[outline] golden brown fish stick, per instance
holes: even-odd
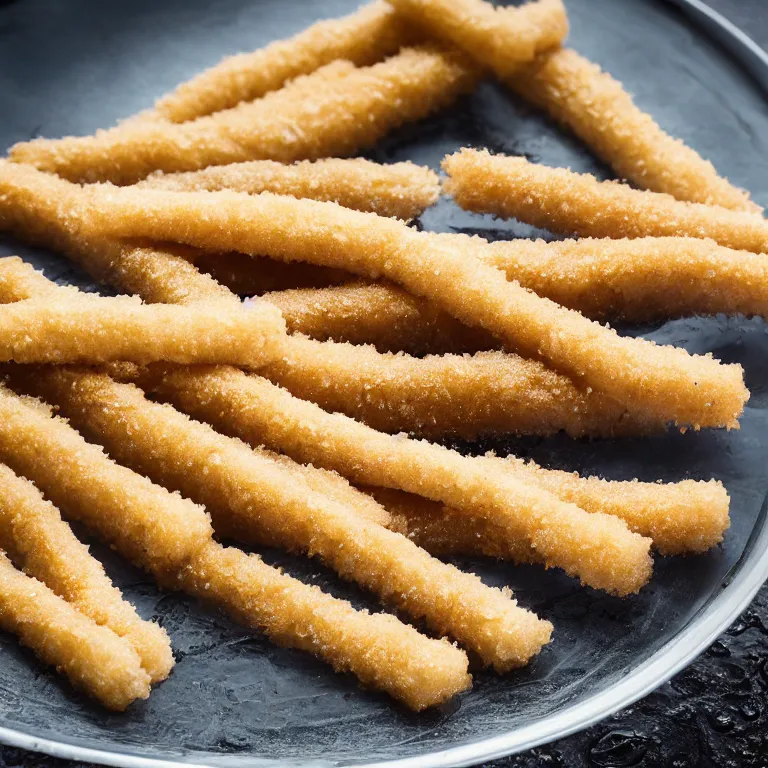
[[[217,301],[197,304],[193,307],[156,304],[144,305],[138,297],[105,297],[67,292],[62,299],[30,299],[0,306],[0,361],[69,363],[77,362],[98,363],[119,360],[141,363],[168,361],[180,363],[219,363],[256,366],[279,356],[285,332],[285,324],[277,308],[267,302],[256,300],[237,308],[224,307]]]
[[[87,547],[80,542],[54,506],[46,500],[33,484],[0,463],[0,548],[6,551],[13,561],[27,573],[45,583],[49,588],[99,625],[105,626],[128,641],[138,654],[153,683],[166,679],[174,663],[170,643],[166,632],[156,624],[142,620],[107,576],[101,563],[89,554]]]
[[[348,670],[417,709],[439,703],[469,685],[466,656],[457,649],[419,635],[412,628],[399,624],[400,632],[391,624],[385,634],[379,635],[379,619],[353,609],[348,603],[334,600],[330,605],[335,624],[305,612],[311,589],[267,566],[246,568],[242,577],[253,580],[247,590],[240,585],[228,591],[220,581],[230,575],[232,554],[219,558],[210,554],[212,530],[206,513],[195,504],[112,462],[99,447],[88,443],[68,424],[52,416],[41,402],[13,394],[5,388],[0,389],[0,457],[36,483],[69,517],[82,521],[133,562],[154,574],[163,585],[192,590],[192,578],[202,570],[219,580],[214,597],[239,618],[246,617],[248,625],[257,626],[283,644],[311,649],[336,668]],[[280,594],[278,605],[260,603],[258,595]],[[414,681],[412,665],[425,664],[424,674]],[[47,375],[32,376],[40,386],[48,380]],[[23,367],[8,367],[22,377]],[[198,593],[205,587],[199,583],[192,591]],[[414,687],[429,681],[420,693]],[[404,653],[412,653],[412,661],[406,662]]]
[[[137,699],[147,699],[150,692],[149,676],[141,666],[139,658],[127,641],[119,637],[106,627],[98,626],[94,621],[82,614],[39,581],[16,570],[5,555],[0,551],[0,628],[18,636],[22,644],[29,646],[41,660],[63,672],[74,686],[83,690],[111,710],[122,711]]]
[[[444,159],[443,166],[449,177],[445,187],[463,209],[517,219],[554,232],[601,238],[680,237],[708,238],[726,247],[760,253],[768,251],[768,223],[759,216],[712,205],[684,202],[662,193],[638,190],[617,182],[601,182],[588,174],[578,174],[565,169],[542,166],[517,157],[492,156],[485,151],[465,149]]]
[[[471,685],[466,654],[445,640],[430,639],[388,614],[370,614],[356,610],[347,602],[332,597],[315,586],[309,586],[266,565],[256,556],[209,541],[180,576],[183,587],[192,594],[220,606],[241,623],[265,631],[274,643],[307,651],[326,660],[338,671],[351,671],[366,685],[385,692],[416,711],[445,702]]]
[[[342,18],[319,21],[291,38],[274,42],[256,51],[230,56],[184,83],[156,102],[154,115],[174,123],[184,122],[235,106],[242,101],[250,101],[281,87],[288,81],[298,76],[308,74],[337,59],[346,59],[360,66],[369,65],[395,52],[414,35],[388,5],[381,0],[375,1]]]
[[[371,344],[380,352],[406,352],[411,354],[472,352],[497,348],[502,344],[488,332],[466,326],[425,300],[389,283],[350,282],[343,285],[319,287],[308,286],[283,290],[273,288],[262,297],[279,308],[286,322],[288,332],[303,334],[319,341],[333,340],[357,345]],[[259,292],[251,290],[260,282],[261,262],[268,259],[255,259],[238,254],[231,257],[241,267],[227,284],[235,293],[250,295]],[[258,264],[256,270],[249,269],[249,262]],[[216,255],[209,258],[215,262]]]
[[[521,66],[529,62],[540,52],[559,46],[568,33],[568,20],[562,0],[533,0],[519,7],[498,8],[483,0],[388,0],[392,6],[436,37],[459,47],[479,62],[487,66],[502,77],[511,75]]]
[[[216,165],[263,159],[285,162],[353,154],[405,123],[415,121],[450,103],[460,93],[470,90],[476,81],[476,71],[459,54],[428,48],[408,49],[372,67],[356,68],[349,61],[336,61],[262,98],[188,123],[168,124],[164,122],[133,124],[86,137],[51,140],[39,139],[12,147],[9,154],[13,161],[32,165],[74,181],[109,181],[130,185],[154,171],[190,171]]]
[[[485,460],[555,494],[560,498],[578,505],[589,512],[614,515],[625,521],[631,530],[652,539],[656,548],[664,555],[704,552],[720,543],[729,525],[729,497],[721,482],[713,480],[707,482],[688,480],[672,483],[653,483],[634,481],[609,481],[596,477],[584,477],[572,472],[546,469],[514,457],[500,458],[492,457]]]
[[[259,369],[259,374],[288,390],[293,396],[319,404],[325,411],[343,413],[381,431],[390,433],[411,432],[425,437],[458,436],[467,439],[496,434],[552,434],[564,429],[571,436],[644,434],[664,432],[666,421],[627,412],[624,406],[598,392],[577,388],[568,378],[554,372],[538,362],[498,351],[482,352],[471,355],[445,355],[417,358],[403,354],[379,353],[373,348],[330,342],[320,344],[299,335],[286,338],[281,357]]]
[[[231,250],[254,255],[265,255],[285,261],[300,260],[353,271],[369,278],[383,276],[430,300],[458,319],[491,332],[524,355],[538,359],[624,404],[631,410],[692,427],[735,426],[748,395],[740,365],[723,365],[710,356],[693,356],[683,349],[657,345],[644,339],[621,337],[611,328],[604,327],[506,280],[505,274],[475,258],[453,240],[414,231],[398,221],[344,208],[335,204],[268,194],[252,196],[228,192],[168,192],[100,187],[93,190],[93,205],[88,211],[96,226],[113,235],[178,241],[215,251]],[[731,216],[757,217],[729,212]]]
[[[353,508],[316,491],[293,472],[253,451],[241,441],[229,438],[167,406],[151,402],[133,385],[117,383],[102,374],[60,369],[42,376],[39,371],[19,374],[25,389],[56,403],[76,427],[106,446],[110,453],[136,470],[208,506],[217,528],[245,539],[318,555],[331,567],[427,624],[439,634],[449,634],[500,672],[526,664],[550,639],[551,625],[518,606],[499,590],[484,586],[478,578],[434,559],[409,540],[362,516]]]
[[[612,166],[618,175],[644,189],[670,194],[678,200],[721,206],[735,210],[759,213],[761,208],[750,201],[748,193],[735,187],[719,175],[711,163],[703,159],[696,151],[664,132],[651,116],[639,109],[620,83],[596,65],[569,48],[542,53],[536,60],[518,70],[507,81],[514,91],[544,110],[583,140],[599,157]]]
[[[529,289],[594,319],[618,318],[629,321],[642,322],[697,314],[702,315],[721,313],[768,316],[768,264],[762,255],[724,248],[709,240],[674,237],[658,238],[650,237],[631,240],[587,239],[553,242],[518,240],[488,243],[480,241],[474,253]],[[349,283],[345,285],[273,291],[264,297],[280,308],[290,333],[301,333],[322,341],[330,339],[358,344],[372,344],[381,351],[404,351],[412,354],[469,352],[500,347],[500,343],[488,334],[467,327],[424,300],[386,283]],[[257,282],[261,260],[251,270],[246,257],[238,256],[239,274],[230,276],[228,284],[236,293],[246,293]]]
[[[583,582],[621,595],[636,591],[650,578],[649,540],[630,533],[623,522],[606,515],[591,515],[541,490],[517,481],[514,477],[433,444],[380,433],[341,414],[329,414],[310,402],[299,400],[262,378],[249,376],[235,369],[201,367],[175,370],[167,374],[151,388],[189,414],[208,421],[219,430],[239,437],[254,445],[263,445],[283,452],[298,461],[332,469],[357,484],[398,488],[460,508],[468,515],[491,518],[537,550],[542,561],[580,577]]]
[[[213,167],[194,172],[171,174],[156,173],[135,185],[144,188],[165,189],[173,191],[215,191],[225,189],[253,194],[265,191],[297,197],[335,202],[349,208],[407,220],[418,216],[438,199],[440,192],[440,181],[431,169],[408,162],[381,164],[360,158],[346,159],[328,158],[315,161],[304,161],[289,165],[267,160],[260,160]]]
[[[162,584],[172,586],[179,570],[212,534],[209,518],[202,508],[153,484],[145,478],[117,464],[104,454],[101,448],[87,442],[65,422],[50,415],[37,400],[21,397],[2,387],[0,391],[0,459],[18,473],[32,480],[51,501],[68,517],[83,523],[108,543],[119,547],[123,554],[153,574]]]

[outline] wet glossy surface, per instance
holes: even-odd
[[[641,331],[652,338],[743,363],[753,395],[738,433],[671,434],[655,439],[588,443],[561,438],[482,444],[471,449],[514,451],[548,465],[619,478],[672,480],[716,476],[725,482],[731,494],[733,524],[723,548],[698,558],[657,560],[653,582],[639,596],[623,601],[584,589],[559,573],[476,560],[458,561],[494,585],[510,584],[521,603],[554,621],[555,640],[527,670],[502,678],[479,672],[473,691],[442,710],[415,717],[299,652],[282,650],[180,596],[161,593],[141,574],[99,548],[111,573],[144,615],[158,617],[170,632],[179,663],[171,679],[126,715],[106,715],[70,691],[7,636],[0,634],[0,725],[39,736],[102,749],[216,765],[254,765],[254,758],[353,762],[417,756],[501,735],[559,713],[619,683],[707,608],[739,567],[749,536],[762,527],[761,511],[768,486],[768,387],[768,328],[763,321],[720,318],[681,320]],[[27,0],[0,9],[0,147],[31,136],[91,132],[150,104],[154,97],[227,52],[251,48],[301,29],[316,18],[343,13],[356,4],[339,0],[324,3],[227,0],[212,6],[204,1],[134,2],[115,6],[90,0],[67,3]],[[666,129],[693,145],[764,205],[768,203],[768,106],[736,66],[664,5],[642,0],[570,0],[573,46],[612,70]],[[378,160],[412,159],[436,167],[444,154],[469,143],[610,177],[578,143],[490,83],[446,113],[400,132],[368,154]],[[583,744],[593,765],[637,765],[665,744],[618,726]],[[421,218],[424,229],[480,233],[492,237],[532,236],[531,228],[463,213],[445,199]],[[264,553],[292,573],[373,608],[373,601],[314,564],[274,553]],[[6,242],[0,253],[21,253],[62,281],[89,282],[59,259]],[[713,728],[732,729],[742,722],[732,706],[713,706]],[[747,715],[760,705],[746,701]],[[705,675],[696,685],[711,685]]]

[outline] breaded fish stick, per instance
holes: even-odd
[[[331,342],[320,344],[300,336],[291,336],[284,341],[282,356],[259,369],[259,374],[288,390],[293,396],[319,404],[325,411],[343,413],[381,431],[390,433],[411,432],[424,437],[456,436],[472,440],[482,435],[527,434],[552,434],[564,429],[571,436],[644,434],[664,432],[666,422],[629,412],[620,404],[596,391],[577,388],[568,378],[554,372],[538,362],[497,351],[463,355],[445,355],[417,358],[402,354],[381,354],[371,348]]]
[[[277,644],[301,649],[324,659],[338,672],[351,671],[366,685],[386,692],[412,709],[418,711],[445,702],[472,685],[465,653],[445,640],[430,639],[386,613],[370,614],[356,610],[347,602],[332,597],[315,586],[309,586],[266,565],[255,555],[247,555],[237,548],[224,548],[212,541],[205,545],[181,575],[180,582],[189,593],[220,606],[241,623],[262,630]]]
[[[130,185],[157,169],[169,172],[198,170],[210,166],[268,158],[284,162],[328,156],[350,156],[405,123],[415,121],[450,103],[460,93],[471,90],[477,78],[476,70],[458,54],[429,48],[408,49],[372,67],[357,68],[348,61],[336,61],[257,100],[187,123],[146,122],[127,124],[93,136],[52,140],[39,139],[11,147],[10,159],[56,173],[72,181],[109,181]]]
[[[403,537],[358,514],[355,509],[319,492],[277,462],[266,459],[238,440],[231,439],[165,405],[149,402],[134,385],[117,383],[102,374],[60,369],[41,375],[40,369],[11,375],[12,383],[58,404],[74,425],[105,446],[110,453],[135,470],[208,506],[218,532],[318,555],[342,576],[355,581],[418,619],[423,619],[435,632],[452,636],[500,673],[525,664],[549,641],[552,626],[519,606],[500,591],[484,586],[478,578],[434,559]]]
[[[711,205],[682,202],[666,194],[637,190],[616,182],[600,182],[588,174],[578,174],[565,169],[542,166],[517,157],[492,156],[485,151],[464,149],[442,161],[449,178],[445,187],[463,209],[517,219],[554,232],[590,237],[629,238],[678,236],[710,239],[726,247],[758,253],[768,252],[768,222],[756,215]]]
[[[483,327],[526,356],[543,360],[554,368],[626,405],[631,410],[691,427],[735,426],[748,395],[740,365],[723,365],[709,356],[693,356],[683,349],[657,345],[644,339],[621,337],[611,328],[604,327],[506,280],[505,274],[477,259],[447,238],[413,231],[400,222],[326,203],[263,193],[255,196],[226,192],[170,192],[102,187],[93,190],[93,206],[88,210],[95,226],[117,236],[175,240],[214,251],[230,250],[288,261],[296,260],[347,269],[369,278],[382,276],[427,299],[469,325]],[[727,213],[756,220],[754,215]]]
[[[529,62],[540,52],[559,46],[568,33],[568,20],[562,0],[533,0],[519,7],[496,7],[482,0],[388,0],[394,8],[436,37],[457,46],[502,77],[510,76],[523,65]]]
[[[95,698],[108,709],[121,712],[137,699],[147,699],[150,692],[149,676],[141,666],[139,658],[129,643],[106,627],[100,626],[57,595],[41,582],[16,570],[5,555],[0,551],[0,628],[15,635],[45,663],[64,673],[72,684]]]
[[[438,199],[440,192],[440,183],[437,176],[430,168],[406,162],[384,165],[360,158],[348,159],[328,158],[315,161],[304,161],[289,165],[267,160],[262,160],[212,167],[193,172],[172,174],[155,173],[135,186],[176,191],[215,191],[225,189],[253,194],[266,192],[334,202],[349,208],[407,220],[418,216]]]
[[[288,332],[303,334],[320,341],[332,340],[356,345],[371,344],[380,352],[406,352],[412,354],[438,354],[468,352],[498,348],[502,343],[485,330],[468,327],[424,299],[415,296],[392,284],[355,282],[331,287],[304,287],[285,290],[273,289],[262,297],[279,308],[286,322]],[[237,294],[252,295],[259,280],[262,259],[254,259],[238,254],[231,257],[239,266],[237,274],[230,274],[231,281],[223,281]],[[249,269],[249,262],[256,262],[256,269]],[[215,262],[217,256],[210,256],[210,261]]]
[[[683,143],[664,132],[652,117],[638,108],[619,82],[573,50],[560,49],[544,53],[531,63],[519,69],[507,81],[514,91],[547,112],[556,120],[569,128],[621,177],[644,189],[670,194],[678,200],[721,206],[734,210],[761,213],[760,207],[750,201],[748,193],[735,187],[718,175],[713,165]]]
[[[44,583],[54,592],[99,625],[105,626],[127,641],[136,651],[152,682],[164,681],[174,664],[168,634],[158,625],[141,619],[134,608],[108,578],[101,563],[89,554],[87,547],[80,542],[54,506],[46,500],[33,484],[0,463],[0,548],[6,551],[17,566]]]
[[[768,317],[768,264],[762,255],[725,248],[707,240],[674,237],[658,238],[649,237],[631,240],[587,239],[552,242],[520,240],[487,243],[481,240],[474,253],[529,289],[594,319],[613,319],[640,322],[692,315],[705,315],[721,313]],[[358,344],[372,344],[381,351],[405,351],[413,354],[469,352],[500,347],[500,343],[488,334],[463,325],[428,302],[386,283],[350,283],[333,287],[293,289],[268,293],[265,298],[280,308],[290,333],[302,333],[319,340],[333,339]],[[247,294],[258,280],[262,259],[251,269],[247,257],[238,256],[239,271],[227,283],[235,292]]]
[[[584,583],[622,595],[636,591],[649,579],[651,563],[648,554],[649,540],[630,533],[623,522],[611,516],[589,514],[505,473],[433,444],[380,433],[341,414],[329,414],[313,404],[296,398],[261,378],[249,376],[235,369],[202,367],[172,370],[150,388],[183,410],[212,424],[215,428],[254,444],[280,450],[300,462],[333,469],[356,484],[398,488],[462,509],[466,515],[490,518],[535,549],[542,561],[580,577]]]
[[[555,494],[560,498],[578,505],[589,512],[614,515],[625,521],[631,530],[650,538],[661,554],[668,555],[703,552],[719,544],[729,526],[729,497],[721,482],[713,480],[707,482],[688,480],[672,483],[651,483],[634,481],[609,481],[595,477],[584,477],[572,472],[546,469],[514,457],[500,458],[490,457],[483,459]]]
[[[240,575],[250,582],[247,590],[240,581],[227,590],[224,580],[230,578],[233,555],[212,553],[212,529],[203,509],[109,459],[99,447],[86,442],[69,424],[51,416],[43,404],[0,388],[0,457],[19,472],[33,480],[68,516],[83,522],[132,561],[152,573],[165,586],[201,592],[205,583],[189,581],[206,574],[216,580],[213,597],[237,617],[246,619],[249,625],[259,627],[281,644],[311,650],[338,670],[348,670],[417,710],[441,702],[470,685],[465,654],[449,645],[420,636],[415,629],[354,610],[348,603],[330,598],[325,601],[333,621],[306,611],[318,591],[254,560]],[[259,597],[271,596],[278,601],[263,604]],[[424,665],[424,673],[415,677],[414,666]],[[387,632],[378,634],[382,624]]]
[[[32,299],[0,306],[0,361],[69,363],[76,362],[98,363],[119,360],[141,363],[168,361],[180,363],[217,363],[256,366],[279,356],[286,326],[277,308],[267,302],[257,300],[232,309],[215,301],[188,307],[157,304],[145,305],[135,296],[104,297],[81,293],[74,296],[69,292],[63,299],[52,301],[50,297],[40,300]]]
[[[209,518],[202,508],[153,484],[149,480],[110,460],[100,447],[88,443],[63,420],[53,417],[39,401],[21,397],[0,386],[0,459],[18,473],[30,479],[66,516],[84,524],[106,542],[120,548],[121,553],[150,572],[163,585],[173,587],[177,573],[212,534]]]
[[[381,0],[376,0],[345,17],[320,21],[288,39],[276,41],[261,49],[227,57],[218,64],[183,83],[171,93],[158,100],[154,111],[156,116],[174,123],[180,123],[236,106],[240,102],[253,100],[281,87],[288,81],[298,76],[308,74],[337,59],[347,59],[358,66],[369,65],[394,53],[413,36],[391,7]]]

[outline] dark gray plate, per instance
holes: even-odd
[[[768,358],[768,330],[762,320],[714,318],[679,321],[631,331],[745,364],[752,397],[738,432],[712,432],[610,442],[576,442],[563,438],[496,443],[495,448],[532,456],[541,463],[612,477],[670,480],[719,477],[732,495],[732,527],[723,546],[702,557],[657,560],[653,581],[639,596],[623,601],[583,588],[562,574],[480,560],[461,560],[458,565],[478,572],[490,585],[510,584],[522,603],[555,622],[555,640],[527,670],[504,677],[478,672],[473,690],[445,708],[416,717],[303,654],[280,649],[181,596],[161,593],[141,574],[97,547],[116,581],[145,616],[158,618],[170,632],[179,662],[170,680],[125,715],[109,715],[82,699],[6,635],[0,635],[0,740],[63,756],[124,766],[168,765],[177,761],[208,766],[245,766],[272,760],[284,765],[353,764],[392,761],[416,766],[465,764],[510,753],[582,728],[650,691],[703,649],[744,607],[768,573],[764,500],[768,489],[768,393],[764,384]],[[150,105],[155,97],[227,53],[253,48],[301,29],[318,18],[342,14],[356,1],[208,0],[136,0],[132,2],[21,0],[0,8],[0,148],[30,137],[88,133]],[[663,126],[711,158],[720,170],[768,205],[768,109],[756,85],[723,50],[667,5],[648,0],[568,0],[573,25],[572,44],[616,74]],[[412,159],[436,167],[444,154],[469,143],[609,177],[583,147],[490,83],[476,94],[424,124],[407,128],[370,153],[378,160]],[[444,199],[421,220],[428,230],[479,232],[492,237],[531,236],[532,229],[463,213]],[[317,565],[268,552],[268,559],[364,606],[374,603]],[[60,280],[90,285],[60,258],[5,242],[1,253],[21,253]]]

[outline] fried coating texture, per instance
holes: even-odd
[[[491,334],[482,329],[470,328],[428,302],[390,283],[381,282],[371,283],[356,281],[336,286],[305,286],[282,289],[274,287],[262,296],[281,310],[289,333],[305,335],[320,341],[332,340],[357,345],[371,344],[380,352],[404,352],[417,355],[472,352],[497,348],[502,344]],[[236,293],[244,295],[260,294],[261,263],[269,259],[254,259],[235,253],[231,258],[237,265],[224,283]],[[211,256],[210,261],[215,263],[217,256]]]
[[[92,190],[93,204],[89,210],[95,226],[117,236],[150,237],[159,240],[174,240],[213,251],[230,250],[288,261],[299,260],[352,271],[368,278],[385,277],[428,299],[468,325],[483,327],[525,356],[541,359],[585,387],[589,386],[624,404],[630,410],[691,427],[736,426],[748,394],[740,365],[723,365],[710,356],[692,356],[684,349],[658,345],[640,338],[620,337],[614,330],[595,323],[525,289],[444,236],[415,232],[398,221],[346,209],[335,204],[262,193],[258,197],[228,192],[168,192],[100,187]],[[727,212],[754,220],[754,215]]]
[[[519,7],[496,7],[482,0],[388,0],[394,8],[436,37],[457,46],[501,77],[510,76],[539,53],[560,45],[568,33],[568,20],[562,0],[533,0]]]
[[[144,305],[138,297],[107,297],[69,292],[61,299],[30,299],[0,306],[0,361],[26,363],[99,363],[118,360],[142,363],[165,361],[180,363],[218,363],[257,366],[280,355],[286,325],[278,310],[267,302],[257,300],[237,308],[224,307],[220,302],[199,303],[192,307],[156,304]]]
[[[193,172],[172,174],[156,173],[135,185],[142,188],[165,189],[173,191],[216,191],[224,189],[254,194],[266,191],[296,197],[335,202],[345,207],[406,220],[413,219],[438,200],[441,188],[438,177],[431,169],[408,162],[381,164],[360,158],[345,159],[328,158],[315,161],[304,161],[288,165],[268,160],[262,160],[212,167]]]
[[[571,130],[621,177],[644,189],[671,195],[678,200],[726,207],[733,210],[760,213],[762,209],[751,201],[747,192],[734,186],[718,175],[713,165],[681,141],[670,136],[647,114],[638,108],[621,83],[573,50],[563,49],[545,52],[510,76],[506,81],[514,91],[549,114],[556,120]]]
[[[459,508],[467,515],[491,519],[538,551],[541,560],[580,578],[584,583],[622,595],[636,591],[650,578],[649,540],[630,532],[622,521],[610,516],[589,514],[511,476],[434,444],[382,434],[341,414],[330,414],[311,403],[297,399],[275,385],[232,368],[199,367],[169,371],[152,387],[152,391],[191,415],[211,423],[219,431],[236,436],[251,444],[282,451],[297,461],[334,470],[356,484],[398,488]]]
[[[153,683],[166,679],[174,663],[168,635],[158,624],[140,619],[134,608],[108,578],[101,563],[89,554],[87,547],[80,542],[52,504],[48,502],[31,482],[17,475],[4,465],[0,464],[0,546],[25,573],[40,580],[60,597],[97,624],[109,628],[133,647]]]
[[[68,517],[84,524],[103,540],[119,549],[125,556],[151,573],[165,586],[174,586],[175,575],[212,534],[210,520],[204,510],[191,502],[153,484],[145,478],[115,463],[99,447],[87,442],[63,420],[53,417],[38,401],[21,397],[2,386],[0,390],[0,459],[18,473],[30,479]]]
[[[444,186],[463,209],[517,219],[554,232],[601,238],[680,237],[708,238],[725,247],[761,253],[768,251],[768,222],[758,216],[717,206],[679,201],[667,194],[633,189],[626,185],[612,181],[600,182],[592,176],[531,163],[523,158],[490,155],[485,151],[464,149],[442,161],[449,178]]]
[[[73,685],[89,694],[110,710],[123,711],[137,699],[147,699],[150,692],[149,676],[141,666],[139,658],[127,641],[119,637],[107,627],[99,626],[49,589],[45,584],[15,569],[4,553],[0,552],[0,628],[15,635],[45,663],[64,673]]]
[[[209,508],[218,533],[318,555],[341,575],[371,590],[415,618],[422,619],[437,633],[450,635],[477,654],[484,663],[501,672],[524,665],[549,641],[552,627],[496,589],[485,587],[478,578],[434,559],[409,540],[368,519],[349,506],[314,490],[311,485],[276,461],[265,458],[240,441],[222,435],[166,405],[152,403],[133,385],[118,383],[101,374],[60,369],[43,376],[31,372],[24,379],[24,388],[57,404],[76,427],[105,446],[114,457],[165,486],[179,491]]]
[[[281,357],[259,369],[259,374],[288,390],[293,396],[316,403],[330,413],[343,413],[381,431],[390,433],[409,432],[425,437],[455,436],[473,440],[483,435],[524,434],[551,434],[564,430],[573,437],[651,434],[665,431],[665,421],[627,412],[624,406],[598,392],[577,388],[569,378],[554,372],[537,362],[499,351],[482,352],[471,355],[430,355],[420,359],[405,354],[379,353],[373,348],[330,342],[320,344],[299,335],[286,338]]]
[[[370,65],[394,53],[414,36],[390,6],[382,0],[377,0],[344,17],[319,21],[291,38],[274,42],[258,50],[226,57],[217,65],[200,73],[157,101],[153,115],[176,124],[234,107],[241,102],[254,100],[282,87],[293,78],[308,74],[337,59],[346,59],[358,66]]]
[[[73,181],[108,181],[129,185],[156,170],[170,172],[199,170],[208,166],[264,159],[286,162],[330,156],[350,156],[404,123],[415,121],[450,103],[458,95],[471,89],[477,80],[477,71],[458,54],[431,48],[411,48],[371,67],[357,68],[349,61],[336,61],[298,79],[259,100],[243,104],[188,123],[142,122],[118,127],[92,136],[52,140],[38,139],[11,147],[9,158],[17,163],[27,163]]]
[[[519,240],[488,243],[481,241],[473,253],[534,292],[594,319],[620,319],[634,323],[694,315],[738,314],[768,317],[768,265],[762,255],[725,248],[711,241],[694,238],[647,238],[615,240],[591,238],[553,242]],[[356,282],[337,286],[309,287],[270,292],[264,296],[281,310],[290,333],[301,333],[315,339],[374,345],[380,352],[402,351],[418,355],[469,352],[498,348],[501,343],[488,333],[467,327],[426,301],[390,284]],[[252,269],[247,258],[231,256],[239,265],[237,274],[230,274],[229,286],[236,292],[246,294],[257,284],[262,260]]]
[[[309,586],[266,565],[257,556],[209,542],[183,572],[181,582],[186,591],[223,608],[239,622],[263,631],[277,644],[301,649],[326,660],[339,672],[352,671],[364,685],[384,691],[417,712],[446,701],[471,686],[466,654],[446,641],[428,638],[389,614],[370,614],[356,610],[347,602],[332,597],[315,586]]]
[[[164,586],[202,592],[208,577],[213,583],[213,597],[237,617],[276,636],[276,642],[300,648],[310,648],[337,669],[352,671],[368,684],[374,684],[416,709],[440,703],[470,685],[465,654],[447,644],[428,639],[404,624],[395,625],[352,609],[348,603],[329,598],[335,623],[306,612],[315,590],[266,566],[247,565],[241,578],[251,580],[247,588],[240,581],[227,589],[225,581],[231,574],[233,553],[217,555],[212,549],[210,521],[202,508],[110,460],[98,446],[88,443],[70,426],[52,415],[40,401],[21,397],[4,388],[0,389],[0,458],[31,479],[70,517],[83,522],[132,561],[152,573]],[[11,367],[19,382],[53,386],[54,378]],[[260,603],[258,596],[280,595],[280,603]],[[411,665],[424,664],[424,673],[414,681]],[[406,663],[400,654],[412,653],[412,662]],[[387,633],[379,635],[380,624],[388,624]],[[66,376],[66,369],[60,368],[57,376]],[[361,645],[352,645],[348,638],[353,637]]]

